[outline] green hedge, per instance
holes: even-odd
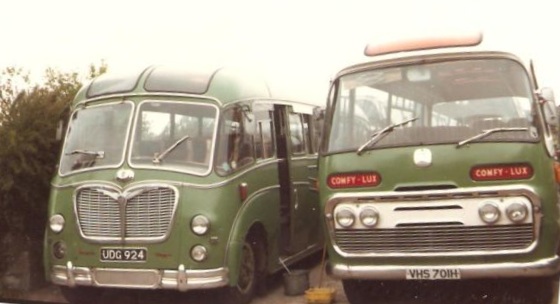
[[[55,171],[62,142],[55,137],[60,123],[66,121],[69,114],[69,107],[75,94],[82,84],[78,73],[62,73],[49,68],[45,72],[45,81],[40,84],[32,84],[23,69],[7,68],[0,72],[0,245],[37,252],[42,251],[42,239],[47,219],[47,208],[51,180]],[[6,262],[12,260],[15,253],[7,249],[0,252],[0,275],[6,266]],[[97,68],[92,65],[89,74],[84,78],[87,80],[105,71],[105,65]],[[18,240],[19,244],[4,244],[9,241]]]

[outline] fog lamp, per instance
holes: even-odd
[[[200,245],[195,245],[191,250],[191,255],[192,259],[198,262],[200,262],[204,261],[207,257],[207,250],[204,246]]]
[[[58,241],[53,244],[53,248],[52,251],[55,258],[60,259],[64,258],[66,254],[66,244],[62,241]]]

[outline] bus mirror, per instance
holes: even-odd
[[[233,134],[238,134],[240,130],[240,123],[236,121],[232,121],[230,125],[230,132]]]
[[[57,141],[58,141],[62,140],[62,136],[64,124],[64,122],[63,120],[59,120],[58,125],[56,131],[56,137],[55,137]]]
[[[541,103],[545,118],[547,124],[556,128],[559,124],[558,115],[558,111],[555,104],[554,94],[552,89],[547,87],[542,87],[544,88],[539,89],[538,94],[540,103]]]
[[[553,103],[549,102],[545,102],[543,106],[543,109],[546,122],[548,124],[551,126],[555,126],[555,127],[559,125],[558,116],[558,115],[557,111]]]
[[[325,115],[325,109],[323,109],[318,107],[313,109],[313,115],[317,121],[323,120]]]
[[[552,104],[555,104],[554,92],[553,92],[552,88],[546,87],[544,87],[540,89],[540,95],[543,99]]]

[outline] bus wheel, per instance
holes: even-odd
[[[240,269],[239,270],[239,275],[237,285],[226,287],[222,294],[222,303],[233,304],[247,304],[252,300],[256,293],[258,281],[258,265],[257,261],[261,257],[257,257],[258,247],[258,242],[253,242],[247,238],[244,243],[242,248]]]
[[[99,288],[85,287],[72,287],[60,286],[61,293],[68,303],[73,304],[91,304],[98,303],[103,293],[103,290]]]

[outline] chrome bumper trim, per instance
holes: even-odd
[[[479,264],[439,265],[389,265],[385,264],[377,266],[369,265],[362,265],[358,266],[342,264],[327,263],[327,273],[334,278],[339,279],[360,279],[383,280],[406,280],[406,269],[456,269],[460,270],[461,279],[495,278],[516,277],[525,277],[548,276],[560,273],[560,257],[557,255],[551,258],[542,259],[537,261],[524,263],[507,262],[501,263]]]
[[[50,276],[51,280],[54,284],[72,287],[77,286],[90,286],[141,289],[172,289],[181,291],[185,291],[195,289],[205,289],[221,287],[228,284],[228,272],[227,268],[222,268],[203,270],[186,270],[183,264],[175,270],[137,269],[102,268],[74,267],[71,261],[64,266],[58,265],[52,267]]]

